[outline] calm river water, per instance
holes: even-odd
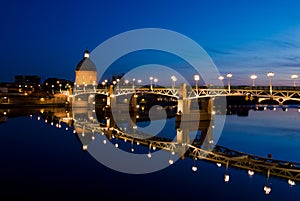
[[[230,180],[228,183],[224,182],[225,166],[219,167],[214,163],[197,160],[198,171],[192,172],[193,160],[188,158],[176,162],[172,165],[160,171],[148,174],[136,175],[122,173],[109,169],[98,162],[87,152],[82,150],[82,145],[71,129],[66,130],[66,125],[62,124],[62,129],[46,122],[36,114],[28,115],[11,117],[0,124],[0,134],[1,138],[0,155],[1,160],[0,173],[1,183],[0,196],[1,200],[11,200],[15,198],[19,200],[127,200],[161,200],[165,199],[206,200],[298,200],[300,193],[300,184],[296,182],[296,186],[290,186],[286,179],[271,176],[268,181],[272,189],[269,195],[265,195],[263,188],[266,183],[266,175],[255,173],[251,178],[245,170],[229,167]],[[265,157],[269,154],[274,158],[296,162],[300,162],[300,114],[297,108],[289,108],[286,112],[279,108],[275,110],[266,108],[266,110],[258,111],[250,110],[248,116],[227,115],[224,130],[217,144],[233,149]],[[172,125],[174,119],[167,120]]]

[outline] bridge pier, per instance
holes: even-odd
[[[137,122],[138,110],[139,108],[138,107],[137,100],[138,96],[139,95],[135,94],[131,97],[129,109],[130,118],[128,118],[128,123],[129,127],[131,127],[135,133],[137,127],[136,122]]]
[[[212,138],[212,127],[210,127],[210,123],[214,118],[214,98],[200,98],[201,102],[198,104],[198,99],[195,99],[197,102],[192,105],[192,100],[188,98],[187,93],[187,88],[186,84],[180,84],[179,98],[177,108],[176,120],[177,142],[183,144],[178,151],[178,155],[179,153],[183,159],[187,148],[185,144],[191,144],[190,133],[191,130],[201,130],[201,136],[199,140],[199,146],[202,146],[208,149],[210,148],[212,143],[213,143]],[[197,107],[193,110],[192,107]]]
[[[185,83],[184,83],[180,85],[179,97],[177,105],[177,109],[176,120],[177,122],[188,121],[209,121],[213,119],[214,98],[200,98],[201,102],[201,104],[200,109],[197,105],[197,108],[193,110],[191,108],[191,101],[192,100],[187,97],[187,87]]]
[[[177,149],[177,152],[180,157],[181,155],[181,159],[183,159],[186,157],[184,156],[186,151],[188,147],[185,145],[190,144],[190,129],[186,127],[182,128],[184,129],[178,128],[176,130],[176,139],[178,144],[179,142],[182,146]]]
[[[107,106],[112,107],[114,107],[116,104],[116,97],[114,96],[113,85],[110,85],[109,88],[107,96]]]
[[[178,99],[177,108],[177,113],[185,114],[189,114],[190,112],[190,110],[191,100],[187,98],[187,88],[185,83],[182,83],[180,86],[179,96],[180,98]]]

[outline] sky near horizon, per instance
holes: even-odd
[[[0,81],[13,82],[16,74],[27,74],[40,75],[43,80],[49,77],[55,77],[67,79],[74,81],[76,64],[82,59],[83,51],[87,48],[91,51],[104,41],[120,33],[134,29],[145,28],[160,28],[172,30],[185,35],[198,43],[211,57],[221,74],[232,73],[232,85],[250,85],[251,81],[249,77],[252,73],[257,75],[256,85],[268,85],[268,80],[266,74],[270,71],[275,72],[274,85],[292,85],[291,74],[300,74],[300,2],[296,0],[276,1],[243,0],[239,1],[230,0],[222,1],[217,0],[173,1],[169,0],[161,1],[141,1],[135,0],[121,1],[111,0],[89,1],[8,1],[1,3],[0,10],[1,29],[0,34],[0,57],[1,61],[0,76]]]

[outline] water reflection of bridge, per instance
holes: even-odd
[[[185,151],[183,157],[190,157],[193,159],[201,159],[215,163],[219,165],[223,164],[226,168],[233,167],[249,170],[249,174],[253,174],[255,172],[279,177],[289,179],[291,184],[295,181],[300,181],[300,164],[292,162],[257,156],[237,151],[224,147],[216,145],[214,146],[209,139],[197,138],[193,142],[188,142],[188,138],[176,138],[175,141],[169,138],[156,136],[145,136],[141,138],[140,134],[130,133],[114,127],[109,127],[105,124],[94,123],[89,119],[74,119],[72,110],[66,112],[65,108],[36,108],[34,109],[28,109],[26,114],[21,109],[21,115],[36,114],[37,113],[43,116],[46,122],[60,128],[62,123],[66,124],[68,128],[75,126],[77,131],[77,135],[82,135],[84,132],[85,142],[87,144],[83,144],[83,149],[88,149],[88,143],[94,139],[98,135],[106,135],[108,140],[109,139],[117,138],[125,142],[143,145],[147,147],[160,149],[171,152],[171,154],[176,154],[181,155]],[[206,121],[200,123],[198,128],[194,125],[190,125],[191,130],[199,129],[207,132],[210,123]],[[18,111],[11,109],[7,110],[6,116],[17,116],[19,115]],[[88,114],[86,108],[79,108],[80,112],[76,111],[75,114]],[[207,151],[207,146],[213,147],[212,151]],[[95,114],[92,110],[90,114]]]
[[[171,154],[176,154],[181,155],[185,151],[183,157],[190,157],[193,159],[201,159],[215,163],[219,165],[223,164],[226,168],[233,167],[249,170],[249,174],[256,172],[288,179],[290,184],[294,184],[293,181],[300,181],[300,163],[278,160],[268,157],[262,157],[233,150],[217,145],[213,145],[209,138],[205,139],[200,137],[190,142],[182,135],[187,132],[185,131],[176,130],[179,134],[181,131],[181,138],[177,137],[175,141],[169,138],[156,136],[145,136],[141,138],[140,134],[137,134],[119,129],[115,127],[108,127],[107,124],[101,124],[94,122],[90,118],[84,119],[74,119],[73,112],[75,111],[66,111],[65,108],[29,108],[26,114],[25,114],[23,110],[5,109],[5,112],[0,112],[6,116],[20,116],[19,112],[23,115],[36,114],[43,116],[46,122],[60,128],[63,122],[67,125],[66,129],[75,126],[77,131],[77,135],[85,134],[86,144],[83,144],[83,149],[88,149],[88,143],[94,139],[98,135],[106,135],[108,139],[117,138],[130,143],[140,144],[150,148],[156,148],[171,152]],[[191,130],[197,129],[209,131],[210,122],[200,122],[199,127],[190,125]],[[88,114],[86,108],[78,108],[82,111],[78,113]],[[207,151],[207,146],[213,147],[212,151]],[[91,114],[95,115],[95,112],[91,111]],[[41,119],[39,115],[37,119]]]
[[[220,167],[222,163],[228,169],[230,166],[248,170],[249,175],[255,174],[254,172],[266,174],[268,178],[271,175],[289,179],[292,184],[295,181],[300,181],[300,163],[296,163],[257,156],[237,151],[224,147],[212,144],[210,140],[204,142],[203,139],[195,139],[193,142],[189,143],[182,141],[173,141],[172,139],[154,136],[149,136],[149,138],[141,138],[141,135],[130,133],[130,134],[116,128],[109,128],[104,125],[75,121],[75,126],[79,131],[78,135],[84,134],[86,136],[90,136],[90,140],[93,140],[97,134],[106,135],[108,139],[115,138],[131,143],[140,144],[149,147],[149,149],[154,147],[158,149],[169,151],[173,154],[184,154],[182,158],[186,157],[190,157],[195,160],[200,159],[216,163]],[[83,146],[84,150],[88,149],[88,140]],[[210,152],[207,146],[214,147]]]
[[[294,184],[294,181],[300,181],[300,163],[296,163],[287,161],[277,160],[270,157],[262,157],[237,151],[224,147],[213,144],[213,138],[212,131],[214,126],[213,124],[214,118],[210,118],[210,120],[197,122],[191,121],[182,122],[180,123],[187,124],[180,129],[177,125],[175,140],[167,137],[155,136],[144,134],[137,133],[133,130],[126,130],[118,128],[114,123],[112,117],[105,117],[106,121],[101,124],[92,122],[92,116],[83,116],[79,114],[89,114],[82,108],[72,108],[75,109],[81,110],[81,112],[74,112],[75,117],[74,125],[78,134],[82,136],[83,133],[85,138],[81,138],[83,143],[83,149],[87,151],[89,142],[95,139],[95,135],[106,135],[109,140],[114,139],[113,138],[134,144],[140,144],[150,148],[149,150],[154,147],[163,150],[171,152],[171,154],[176,154],[182,157],[189,157],[195,160],[200,159],[216,163],[219,166],[224,165],[228,170],[229,166],[248,170],[249,175],[254,175],[254,172],[265,174],[269,177],[271,175],[288,179],[290,184]],[[195,130],[201,130],[201,135],[197,138],[193,140],[190,140],[190,132]],[[130,127],[135,126],[131,124]],[[90,115],[94,115],[91,112]]]

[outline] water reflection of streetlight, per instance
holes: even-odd
[[[196,165],[196,162],[197,158],[194,158],[194,165],[192,167],[192,171],[196,172],[198,169]]]
[[[268,169],[266,180],[266,185],[264,187],[265,194],[270,194],[271,190],[271,187],[269,186],[269,182],[268,182],[270,174],[270,169]]]
[[[150,150],[151,152],[151,143],[149,146],[149,150],[147,156],[149,159],[152,157]]]
[[[251,178],[254,174],[254,171],[250,170],[248,170],[248,174]]]
[[[230,178],[229,174],[225,174],[224,176],[224,180],[227,184],[229,182]]]
[[[296,80],[298,79],[298,75],[294,74],[292,75],[291,76],[292,80],[293,78],[293,86],[296,87]]]
[[[266,195],[270,194],[271,190],[271,187],[267,185],[265,185],[264,188],[265,194],[268,194]]]
[[[255,80],[257,79],[257,75],[254,75],[254,74],[250,76],[250,78],[252,81],[252,86],[255,86]]]
[[[230,178],[229,174],[228,173],[229,161],[227,161],[226,166],[226,172],[224,176],[224,180],[227,184],[229,182]]]
[[[273,72],[268,72],[267,75],[268,76],[270,80],[269,85],[270,89],[270,93],[272,96],[272,77],[274,77],[275,73]]]
[[[294,183],[296,182],[292,180],[290,179],[289,178],[288,183],[291,187],[297,185]]]
[[[132,139],[131,146],[131,152],[134,152],[133,141]]]

